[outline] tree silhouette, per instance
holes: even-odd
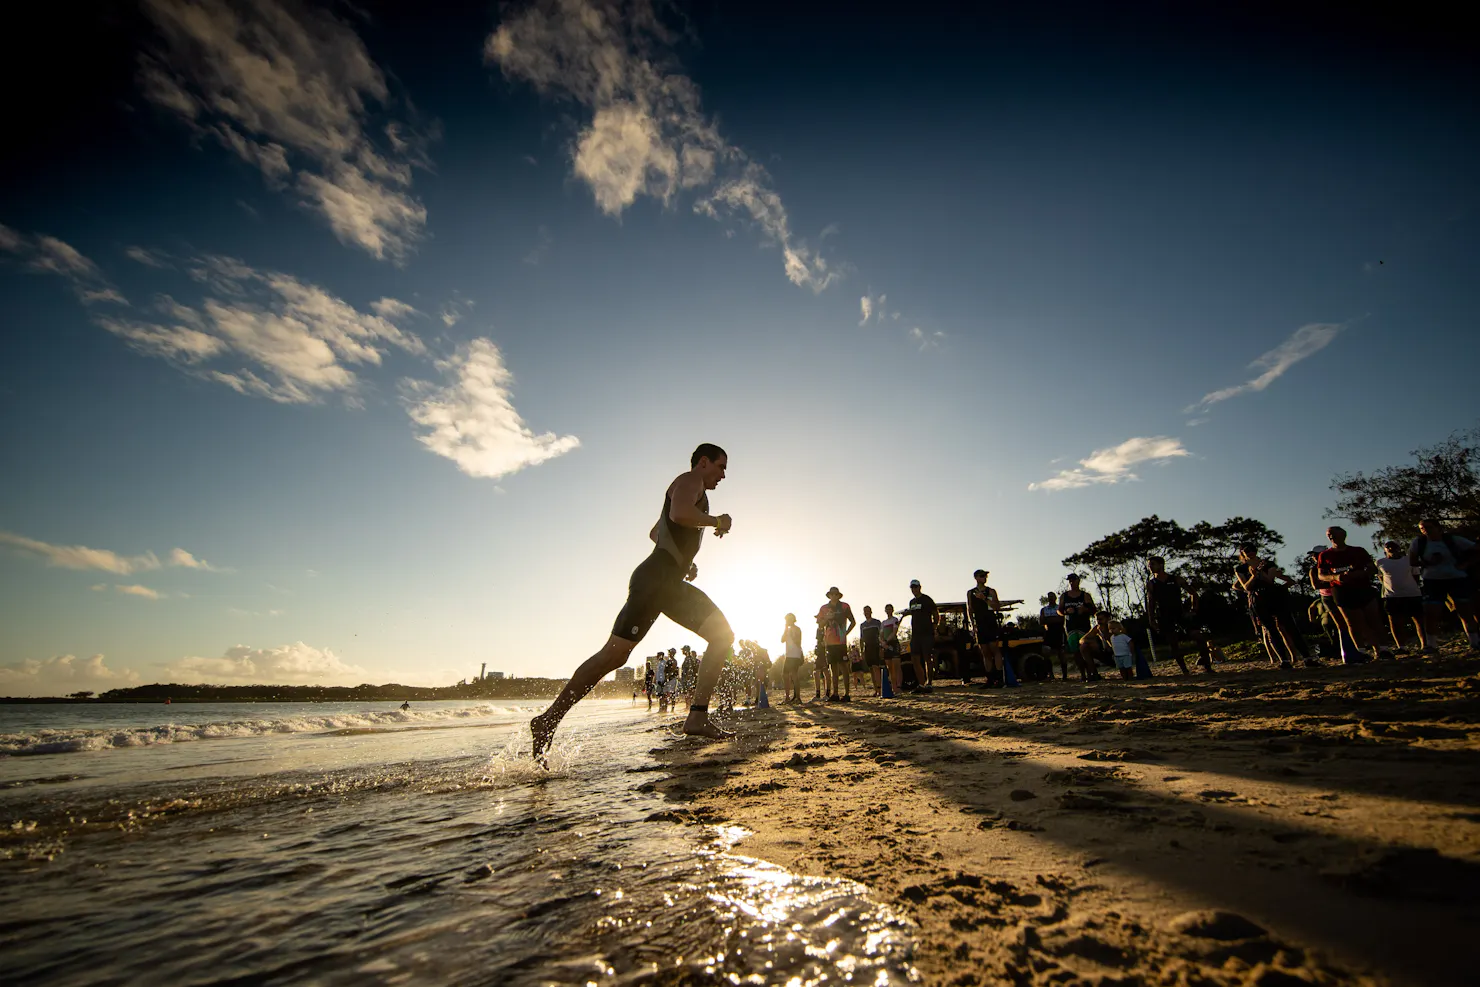
[[[1339,494],[1336,505],[1325,513],[1328,518],[1348,520],[1359,526],[1375,528],[1374,543],[1390,539],[1406,541],[1418,535],[1418,523],[1425,518],[1437,518],[1450,528],[1471,536],[1480,531],[1480,427],[1456,433],[1434,446],[1412,450],[1413,464],[1384,467],[1369,473],[1358,472],[1336,475],[1330,487]]]

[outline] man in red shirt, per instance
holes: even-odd
[[[1380,629],[1381,625],[1377,593],[1372,584],[1376,568],[1371,555],[1364,549],[1346,544],[1347,531],[1338,526],[1330,526],[1325,534],[1333,547],[1321,552],[1317,557],[1316,577],[1321,583],[1332,586],[1334,602],[1358,649],[1371,649],[1374,657],[1393,658],[1391,650],[1381,647]]]
[[[828,603],[823,605],[816,617],[823,632],[826,651],[828,682],[828,700],[836,702],[851,702],[851,678],[847,648],[847,637],[857,624],[849,605],[842,602],[842,592],[834,585],[827,592]],[[839,694],[840,683],[844,693]]]

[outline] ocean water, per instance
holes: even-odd
[[[85,984],[889,984],[914,982],[909,926],[851,882],[796,875],[733,852],[740,832],[663,821],[664,800],[642,788],[657,775],[651,749],[678,742],[677,721],[621,700],[583,703],[566,719],[546,772],[529,763],[527,720],[540,707],[529,703],[419,703],[405,713],[392,704],[232,704],[0,706],[0,938],[6,983]]]

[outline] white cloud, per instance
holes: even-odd
[[[1079,468],[1061,471],[1047,480],[1029,484],[1029,490],[1064,490],[1099,484],[1111,484],[1139,478],[1130,468],[1142,462],[1164,462],[1171,459],[1190,455],[1179,439],[1163,436],[1131,438],[1114,447],[1097,450],[1081,461]]]
[[[107,667],[103,654],[95,654],[85,660],[69,654],[39,660],[31,659],[0,666],[0,690],[9,695],[24,696],[58,695],[83,690],[98,691],[130,685],[139,682],[138,674],[129,669],[114,670]]]
[[[92,570],[109,572],[119,575],[128,575],[138,572],[158,570],[162,565],[153,551],[133,556],[124,556],[106,549],[94,549],[79,545],[69,546],[55,545],[0,530],[0,542],[24,554],[42,559],[50,566],[78,570]]]
[[[25,268],[31,272],[59,276],[68,282],[79,299],[85,305],[104,303],[125,306],[129,304],[126,298],[109,283],[95,263],[64,241],[44,234],[28,236],[0,224],[0,252],[11,254],[23,262]]]
[[[184,683],[246,684],[357,684],[363,680],[365,669],[346,663],[332,651],[313,647],[301,641],[272,648],[252,648],[242,645],[231,647],[220,658],[186,657],[166,667],[171,679]]]
[[[599,209],[616,217],[643,195],[670,207],[683,190],[697,193],[695,210],[718,220],[723,213],[735,214],[758,227],[767,240],[781,248],[785,274],[793,283],[821,292],[839,276],[816,251],[792,234],[788,215],[764,168],[725,140],[701,108],[700,91],[690,78],[673,68],[668,33],[645,0],[623,6],[598,0],[540,0],[502,22],[484,43],[485,60],[498,65],[506,78],[526,81],[541,93],[569,97],[591,112],[590,119],[576,136],[572,154],[572,170],[591,190]]]
[[[121,594],[135,596],[151,600],[159,600],[162,594],[148,587],[138,584],[122,585],[114,584],[115,591]]]
[[[470,300],[458,298],[443,305],[439,313],[439,317],[445,326],[450,328],[470,315],[475,303]]]
[[[873,301],[870,296],[866,295],[860,298],[860,303],[861,319],[859,325],[864,327],[870,320],[873,313]]]
[[[134,261],[146,266],[158,269],[165,269],[173,266],[169,258],[165,253],[135,245],[128,247],[125,251],[125,256]]]
[[[941,331],[927,332],[919,327],[912,327],[907,334],[908,338],[922,350],[937,348],[946,339],[946,334]]]
[[[159,32],[159,44],[140,60],[140,82],[146,97],[261,170],[270,185],[284,189],[324,217],[340,241],[358,246],[380,259],[402,260],[424,234],[426,209],[410,192],[413,166],[426,166],[425,139],[405,123],[393,120],[378,128],[386,140],[372,140],[371,106],[389,109],[395,104],[384,76],[353,29],[324,9],[275,0],[146,0],[143,6]]]
[[[419,381],[406,381],[409,417],[422,429],[416,438],[433,452],[453,461],[466,475],[497,479],[564,454],[580,446],[577,436],[559,436],[550,432],[534,434],[511,403],[512,374],[505,365],[498,347],[488,339],[478,338],[460,348],[452,358],[436,363],[449,382],[440,387]]]
[[[1323,349],[1333,341],[1346,324],[1314,323],[1302,326],[1278,346],[1264,353],[1250,364],[1250,368],[1260,371],[1256,376],[1241,384],[1212,392],[1183,410],[1184,415],[1207,409],[1212,405],[1246,393],[1262,391],[1297,363]]]
[[[396,324],[416,312],[408,305],[386,297],[371,304],[376,314],[363,312],[317,286],[278,272],[256,270],[233,258],[207,257],[191,262],[186,271],[211,293],[197,309],[161,295],[152,307],[165,321],[152,322],[136,319],[98,318],[97,323],[145,354],[166,359],[195,376],[225,384],[240,392],[286,403],[312,403],[331,393],[353,391],[359,381],[348,364],[379,365],[390,347],[418,355],[426,353],[420,338]],[[213,361],[234,363],[228,367],[206,366]]]
[[[168,557],[168,564],[172,566],[214,572],[221,572],[226,571],[209,563],[202,559],[198,558],[188,551],[178,547],[171,550]]]

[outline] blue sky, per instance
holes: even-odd
[[[1005,597],[1035,598],[1061,581],[1059,559],[1149,513],[1191,522],[1253,515],[1285,534],[1289,558],[1320,539],[1333,473],[1384,466],[1480,417],[1464,368],[1480,357],[1475,70],[1443,38],[1302,21],[1216,20],[1058,8],[954,20],[944,8],[876,20],[818,7],[805,19],[750,4],[671,9],[567,3],[395,9],[145,0],[38,41],[75,79],[21,112],[34,146],[5,162],[0,214],[0,694],[44,693],[147,681],[450,682],[489,667],[520,675],[565,675],[604,641],[667,485],[700,440],[727,447],[732,471],[712,501],[735,518],[734,537],[705,545],[699,579],[742,634],[774,645],[784,612],[811,613],[835,583],[855,607],[905,601],[911,576],[938,599],[959,599],[981,565]],[[693,640],[663,620],[637,654]]]

